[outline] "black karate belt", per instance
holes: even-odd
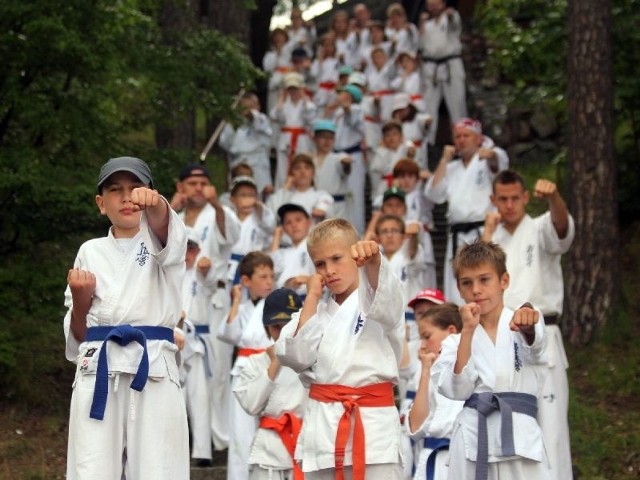
[[[544,315],[544,319],[545,325],[558,325],[559,321],[559,316],[557,315]]]
[[[476,409],[478,413],[477,455],[476,459],[475,480],[487,480],[488,474],[488,444],[487,417],[494,412],[499,412],[501,419],[501,444],[502,448],[501,457],[515,456],[515,450],[513,434],[512,412],[522,413],[537,419],[537,398],[533,395],[515,392],[504,392],[500,393],[484,392],[474,394],[464,403],[464,407]]]
[[[474,222],[470,222],[453,224],[449,227],[452,235],[452,258],[454,258],[457,253],[458,247],[458,234],[463,233],[467,233],[473,230],[484,226],[484,221],[478,221]]]
[[[456,55],[451,55],[443,57],[437,58],[432,57],[424,56],[422,58],[425,63],[433,63],[438,65],[446,63],[453,59],[462,58],[460,54],[454,54]]]
[[[343,149],[334,149],[335,154],[336,153],[342,153],[351,154],[363,151],[360,144],[357,144]]]

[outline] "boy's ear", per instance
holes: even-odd
[[[243,287],[248,288],[249,288],[251,283],[251,279],[250,276],[245,275],[241,275],[240,280],[241,283]]]
[[[509,285],[510,281],[510,277],[508,272],[506,272],[502,275],[501,280],[501,286],[503,290],[503,291],[507,289]]]
[[[496,198],[494,194],[492,193],[490,196],[490,200],[493,205],[496,206],[497,206],[496,203]]]
[[[104,206],[104,200],[102,196],[103,195],[98,194],[95,198],[96,204],[102,216],[106,214],[106,210]]]

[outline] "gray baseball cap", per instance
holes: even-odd
[[[117,172],[124,171],[131,173],[137,177],[142,182],[150,187],[153,187],[153,182],[150,170],[147,164],[141,159],[133,157],[117,157],[109,160],[102,166],[98,178],[98,188],[113,174]]]

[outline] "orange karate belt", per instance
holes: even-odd
[[[279,66],[275,68],[275,71],[282,74],[288,73],[290,70],[290,68],[286,66]]]
[[[332,81],[325,81],[319,83],[318,86],[320,88],[328,90],[333,90],[335,89],[337,85],[336,82]]]
[[[387,187],[387,188],[391,188],[393,186],[393,182],[394,178],[393,173],[389,173],[382,176],[382,179],[386,181]]]
[[[266,349],[261,349],[243,348],[239,348],[237,352],[237,356],[240,357],[248,357],[257,354],[262,353],[266,351]]]
[[[364,480],[366,460],[365,455],[365,432],[360,413],[360,407],[388,407],[395,406],[393,387],[391,381],[359,387],[352,387],[340,385],[324,384],[312,384],[310,390],[309,397],[317,401],[327,403],[341,402],[344,407],[344,412],[339,421],[336,437],[335,450],[335,480],[344,480],[344,461],[346,448],[350,434],[352,414],[355,419],[352,446],[352,466],[353,480]]]
[[[416,101],[424,99],[422,98],[424,97],[420,94],[415,94],[410,96],[410,99],[412,102]]]
[[[393,95],[396,93],[395,90],[391,89],[383,89],[385,90],[381,90],[373,91],[372,94],[375,97],[385,96],[389,95]]]
[[[288,157],[290,162],[291,158],[295,153],[297,148],[298,140],[299,136],[307,133],[306,129],[302,127],[298,127],[284,126],[280,131],[291,134],[289,150]]]
[[[261,417],[259,427],[275,431],[278,435],[292,458],[294,475],[294,480],[304,480],[304,475],[299,465],[295,460],[295,449],[297,441],[302,425],[301,419],[291,413],[287,412],[278,418],[269,417],[265,416]]]

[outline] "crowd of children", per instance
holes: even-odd
[[[242,124],[225,126],[219,141],[229,154],[230,190],[219,195],[204,164],[183,167],[170,202],[153,190],[152,175],[144,161],[127,156],[109,160],[100,171],[96,204],[112,223],[108,237],[84,243],[68,276],[65,325],[67,358],[78,363],[72,398],[67,478],[189,479],[189,453],[198,465],[210,465],[214,450],[227,451],[229,480],[268,479],[532,479],[569,480],[571,462],[567,427],[566,359],[556,322],[562,306],[562,279],[559,260],[573,240],[574,224],[554,184],[540,180],[534,193],[549,202],[550,214],[533,220],[523,212],[529,196],[519,175],[508,169],[506,154],[483,135],[480,123],[464,117],[464,78],[459,49],[460,17],[441,0],[427,0],[427,15],[418,27],[407,22],[401,4],[389,5],[387,24],[369,20],[365,6],[357,5],[351,23],[346,12],[337,12],[330,31],[316,42],[316,33],[293,8],[291,29],[276,29],[263,66],[269,74],[268,118],[254,94],[245,94],[240,101]],[[431,238],[433,205],[447,201],[450,227],[443,293],[436,283],[436,263]],[[453,145],[446,145],[435,172],[429,172],[427,158],[437,117],[431,97],[444,96],[453,121]],[[370,206],[363,195],[367,175],[371,183]],[[271,176],[270,152],[275,152],[275,176]]]

